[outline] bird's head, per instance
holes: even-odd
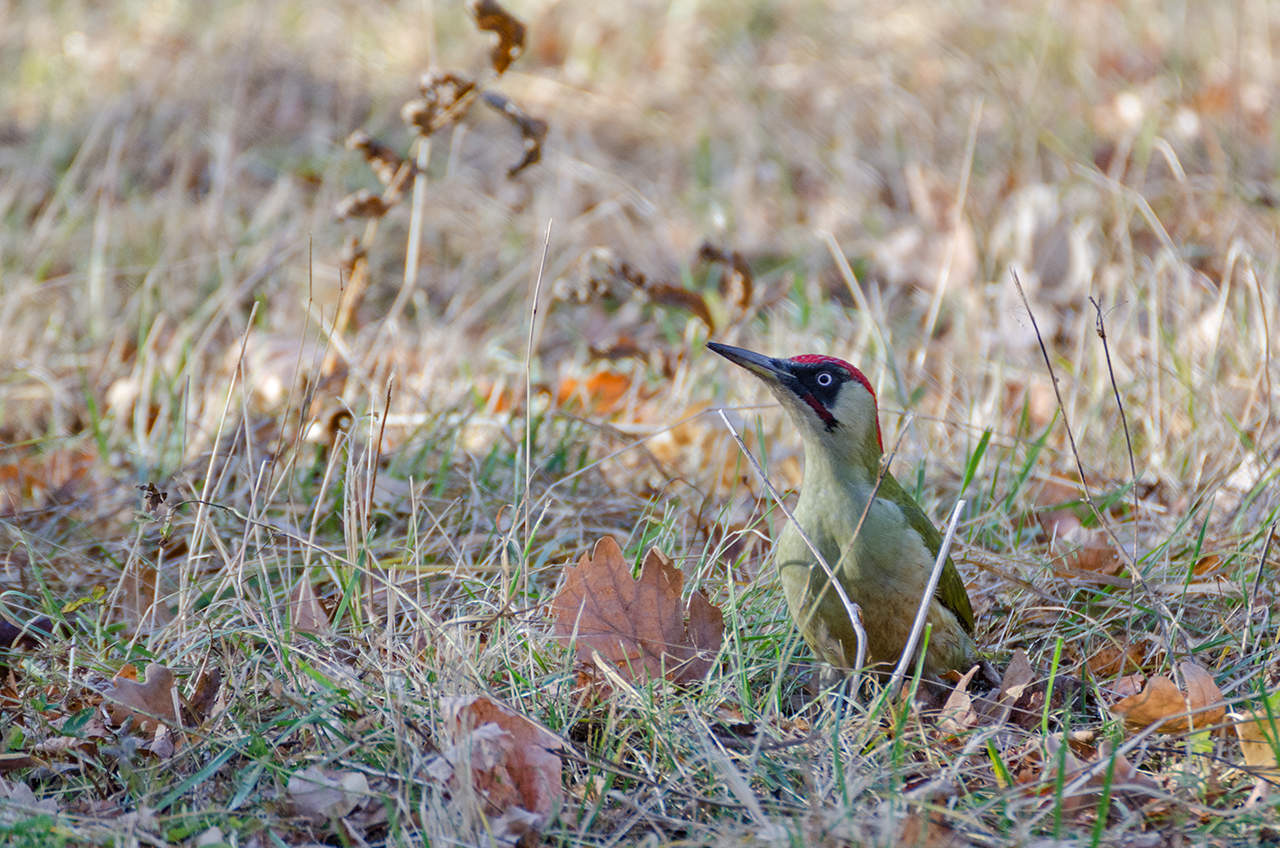
[[[883,451],[875,394],[868,379],[858,368],[839,358],[815,354],[806,354],[786,359],[770,357],[740,348],[712,342],[707,345],[709,349],[756,375],[781,402],[802,433],[807,447],[816,447],[834,458],[875,467]]]

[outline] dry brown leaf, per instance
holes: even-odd
[[[1107,693],[1118,700],[1136,695],[1141,692],[1146,681],[1146,675],[1139,672],[1120,677],[1106,684],[1104,688]]]
[[[174,675],[169,669],[159,663],[150,663],[147,668],[145,683],[129,678],[128,672],[133,666],[126,666],[115,678],[112,685],[104,693],[106,713],[111,723],[118,726],[132,718],[135,727],[144,733],[154,733],[159,723],[175,727],[179,726],[179,720],[176,710]]]
[[[493,91],[482,92],[482,102],[499,113],[509,121],[519,130],[524,151],[521,159],[507,169],[507,178],[513,178],[530,166],[541,160],[542,146],[549,128],[546,121],[530,116],[508,99]]]
[[[340,220],[350,218],[380,218],[386,215],[392,205],[382,197],[373,193],[366,189],[359,189],[343,198],[335,208],[335,216]]]
[[[1122,717],[1131,728],[1139,729],[1164,719],[1157,729],[1161,732],[1170,733],[1209,727],[1222,719],[1226,712],[1222,694],[1210,674],[1194,662],[1186,661],[1179,665],[1189,691],[1184,695],[1172,680],[1164,676],[1152,677],[1140,693],[1122,699],[1110,708],[1113,713]]]
[[[710,334],[714,335],[715,325],[710,310],[702,296],[697,293],[679,286],[665,283],[650,282],[643,286],[643,290],[650,301],[658,305],[675,307],[691,312],[706,324]]]
[[[597,652],[633,682],[650,677],[664,677],[680,684],[704,678],[723,639],[723,614],[700,592],[694,592],[686,606],[681,603],[683,576],[665,555],[652,548],[646,556],[639,580],[634,579],[616,541],[607,536],[598,541],[591,556],[584,554],[576,567],[566,566],[564,584],[552,604],[556,636],[566,645],[576,645],[579,661],[590,666],[592,654]]]
[[[348,815],[363,799],[369,796],[370,788],[366,777],[361,772],[332,770],[311,766],[294,773],[289,779],[287,789],[290,799],[298,812],[314,820],[323,821]]]
[[[524,25],[494,0],[474,0],[469,5],[469,9],[474,18],[478,29],[495,33],[498,39],[490,54],[490,62],[496,73],[501,74],[523,53],[526,31]]]
[[[1240,742],[1243,759],[1256,783],[1245,806],[1253,807],[1270,793],[1272,785],[1280,779],[1280,766],[1277,762],[1276,753],[1277,727],[1280,727],[1280,719],[1263,710],[1246,713],[1229,712],[1228,718],[1234,721],[1234,730]]]
[[[642,292],[651,302],[659,305],[676,307],[691,312],[705,324],[711,334],[715,333],[716,326],[708,305],[698,293],[674,284],[648,278],[644,273],[636,269],[626,261],[608,264],[607,273],[623,280]]]
[[[949,695],[943,706],[939,722],[939,726],[942,731],[949,734],[958,735],[976,726],[979,720],[976,712],[973,708],[972,698],[967,691],[969,685],[976,673],[980,670],[980,666],[975,665],[959,681]]]
[[[1087,537],[1080,546],[1066,554],[1054,567],[1055,575],[1064,578],[1078,578],[1106,585],[1120,585],[1127,586],[1128,582],[1116,576],[1123,570],[1125,564],[1123,559],[1109,543],[1101,531],[1090,531]]]
[[[999,695],[997,700],[1003,703],[1013,704],[1017,702],[1034,680],[1034,671],[1024,650],[1017,648],[1011,658],[1002,680]]]
[[[198,679],[191,697],[184,705],[185,709],[184,717],[191,725],[197,725],[203,722],[209,715],[220,691],[222,676],[221,670],[216,666],[210,666],[202,673]]]
[[[331,635],[332,631],[328,617],[320,603],[308,578],[304,575],[290,595],[290,611],[294,634],[303,633],[323,637]]]
[[[461,119],[475,99],[476,89],[475,82],[462,75],[449,72],[430,72],[422,76],[419,87],[422,96],[409,101],[402,107],[401,118],[409,126],[425,136],[429,136],[440,129]]]
[[[1107,678],[1138,671],[1145,656],[1145,650],[1141,645],[1132,643],[1123,648],[1113,642],[1101,647],[1088,657],[1085,662],[1087,668],[1094,677]]]
[[[78,448],[57,449],[45,452],[29,449],[25,451],[6,451],[6,458],[14,457],[0,464],[0,515],[11,513],[31,507],[66,501],[88,487],[94,470],[102,466],[95,451]]]
[[[1103,765],[1112,758],[1113,746],[1105,742],[1097,759],[1086,764],[1079,760],[1072,752],[1069,746],[1062,752],[1064,772],[1063,785],[1067,786],[1087,768],[1094,769],[1081,786],[1066,793],[1061,803],[1065,812],[1078,814],[1093,810],[1101,800],[1103,792],[1109,785],[1111,794],[1142,797],[1161,792],[1162,788],[1151,776],[1135,768],[1123,755],[1115,754],[1114,766]],[[1048,751],[1039,785],[1052,798],[1057,781],[1057,766],[1061,741],[1053,736],[1045,740]],[[1108,769],[1112,773],[1108,782]]]
[[[1224,562],[1218,554],[1210,554],[1201,558],[1196,564],[1193,569],[1193,574],[1197,576],[1204,576],[1219,570]]]
[[[402,169],[410,169],[414,167],[391,148],[362,129],[357,129],[350,134],[346,141],[347,149],[360,152],[383,186],[390,186],[398,181]]]
[[[708,242],[702,242],[697,255],[698,261],[709,264],[718,263],[724,266],[719,283],[719,288],[723,299],[741,311],[747,310],[751,304],[754,292],[754,282],[751,270],[744,256],[738,251],[727,251]]]
[[[470,789],[483,800],[485,816],[497,818],[490,823],[495,833],[516,837],[541,829],[557,812],[563,800],[562,761],[556,751],[563,746],[560,739],[540,725],[512,711],[509,707],[486,696],[443,698],[441,706],[453,736],[453,744],[441,752],[449,768],[448,778],[455,797]],[[465,784],[463,776],[469,773],[470,781]]]
[[[903,819],[895,845],[904,848],[957,848],[969,844],[947,822],[942,815],[936,812],[925,813],[914,809]]]

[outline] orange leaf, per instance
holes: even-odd
[[[1158,730],[1167,733],[1211,726],[1223,718],[1225,711],[1222,694],[1210,674],[1195,663],[1188,661],[1179,665],[1189,690],[1184,694],[1168,677],[1160,676],[1152,678],[1140,693],[1124,698],[1111,707],[1112,712],[1122,717],[1131,728],[1142,728],[1161,720]]]
[[[1129,644],[1123,649],[1115,644],[1105,644],[1086,659],[1086,666],[1094,677],[1110,678],[1128,672],[1139,671],[1146,652],[1140,644]]]
[[[683,576],[665,555],[652,548],[646,556],[639,580],[634,579],[616,541],[607,536],[598,541],[591,556],[584,554],[576,567],[566,566],[564,584],[552,604],[556,636],[566,645],[575,644],[580,662],[590,663],[595,652],[632,680],[664,676],[675,683],[688,683],[705,677],[723,638],[723,614],[699,592],[693,594],[686,606],[681,604]]]
[[[575,401],[580,402],[592,411],[603,412],[615,411],[626,397],[631,385],[630,379],[622,374],[605,371],[596,374],[582,381],[569,377],[564,378],[560,383],[556,393],[557,405],[566,406]]]

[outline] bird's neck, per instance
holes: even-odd
[[[801,492],[802,500],[818,502],[834,499],[849,501],[861,506],[871,497],[880,473],[881,453],[876,446],[849,444],[842,449],[831,450],[830,446],[807,440],[805,446],[805,465]]]

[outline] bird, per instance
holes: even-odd
[[[882,464],[883,443],[874,388],[861,370],[838,357],[816,354],[777,358],[711,341],[706,347],[758,377],[781,403],[801,435],[804,448],[804,468],[798,501],[775,546],[774,558],[791,617],[814,654],[832,666],[848,670],[856,664],[857,636],[847,608],[798,528],[814,543],[851,601],[859,605],[866,638],[865,655],[869,671],[883,673],[896,664],[904,650],[941,545],[941,536],[930,518]],[[979,662],[974,638],[975,618],[966,587],[953,561],[948,556],[925,619],[931,628],[923,663],[924,677],[939,682],[950,671],[965,671]]]

